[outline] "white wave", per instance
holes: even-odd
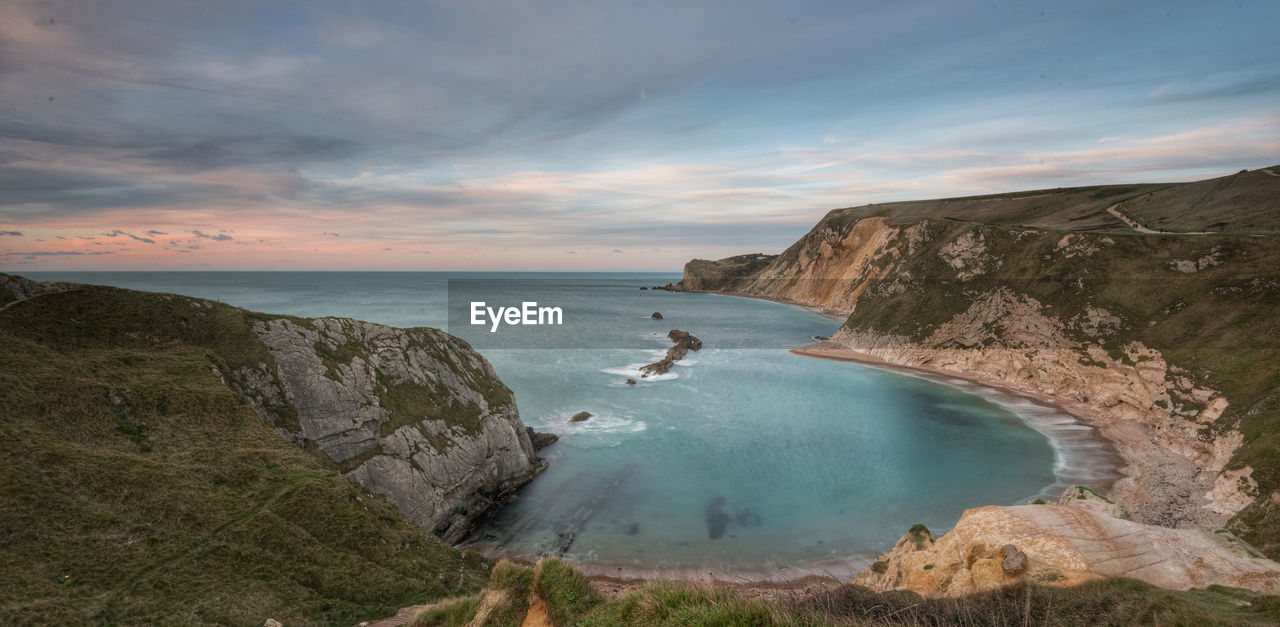
[[[544,423],[561,435],[583,433],[632,433],[641,432],[647,430],[647,424],[643,421],[613,414],[603,413],[594,415],[586,420],[578,422],[568,422],[567,416],[560,416],[544,417]]]
[[[634,379],[638,382],[651,381],[662,381],[675,379],[679,378],[679,375],[671,371],[661,374],[651,374],[646,377],[641,369],[648,363],[635,363],[619,368],[608,368],[600,370],[605,373]]]

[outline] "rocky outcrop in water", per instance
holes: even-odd
[[[536,457],[529,433],[520,419],[513,396],[487,362],[463,341],[435,329],[401,329],[347,319],[303,319],[260,315],[253,328],[275,362],[231,373],[241,395],[299,445],[313,446],[336,463],[346,476],[371,491],[386,495],[404,514],[449,542],[461,541],[475,521],[497,508],[546,465]]]
[[[910,590],[925,596],[958,596],[1020,581],[1066,586],[1109,577],[1133,578],[1170,589],[1202,588],[1217,585],[1246,588],[1267,594],[1280,594],[1280,564],[1265,558],[1230,533],[1202,528],[1171,529],[1124,520],[1079,507],[1056,505],[1028,505],[1011,507],[989,506],[967,510],[953,529],[938,539],[921,527],[905,535],[888,554],[857,575],[855,583],[877,591]]]
[[[702,346],[702,341],[698,338],[687,332],[676,329],[669,331],[668,338],[676,343],[667,350],[666,356],[660,360],[642,367],[642,378],[652,375],[657,375],[667,373],[675,362],[681,360],[690,351],[698,351]]]
[[[590,412],[584,411],[580,411],[569,418],[569,422],[573,423],[585,421],[594,416]]]
[[[560,439],[556,434],[544,432],[537,432],[531,427],[525,427],[535,451],[539,451],[549,445],[556,442]]]

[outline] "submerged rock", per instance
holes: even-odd
[[[625,382],[626,385],[636,385],[637,383],[636,379],[628,378]]]
[[[582,422],[594,416],[591,413],[586,411],[581,411],[576,414],[570,417],[569,422]]]
[[[704,512],[708,531],[708,538],[714,540],[723,536],[731,518],[724,510],[725,498],[720,496],[713,497],[706,507]]]

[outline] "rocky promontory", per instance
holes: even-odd
[[[472,524],[498,507],[544,467],[518,414],[513,394],[498,378],[487,361],[462,341],[439,330],[425,328],[403,329],[341,318],[306,319],[258,315],[252,328],[273,358],[274,366],[265,362],[227,374],[242,396],[300,446],[313,446],[337,463],[346,476],[371,491],[386,495],[405,515],[450,543],[460,541],[471,529]]]

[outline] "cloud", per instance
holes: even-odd
[[[340,234],[337,233],[325,232],[322,235],[334,237],[340,237]]]
[[[761,249],[786,245],[831,208],[874,202],[1073,184],[1193,178],[1280,162],[1274,99],[1280,80],[1272,65],[1275,8],[1263,4],[1245,12],[1190,5],[1159,29],[1146,28],[1149,10],[1074,3],[1047,20],[1001,5],[782,5],[770,3],[599,6],[594,4],[396,3],[370,13],[319,0],[271,14],[185,0],[148,4],[146,37],[139,36],[137,16],[106,2],[68,6],[31,0],[0,2],[0,218],[12,231],[73,238],[58,245],[91,247],[79,234],[91,229],[142,241],[206,224],[164,247],[168,254],[190,242],[233,240],[208,224],[236,224],[241,241],[273,244],[235,257],[269,267],[322,244],[345,255],[378,257],[388,247],[475,264],[540,255],[534,263],[586,264],[609,257],[618,266],[643,258],[674,266],[691,250]],[[230,254],[211,244],[201,255]]]
[[[125,236],[146,244],[156,244],[153,239],[142,237],[126,232],[119,230],[115,230],[109,233],[104,233],[101,235],[108,237]]]
[[[209,239],[215,241],[228,241],[234,239],[232,236],[220,233],[214,235],[206,234],[198,230],[191,230],[190,233],[200,238]]]
[[[23,236],[22,232],[16,231],[0,231],[0,236],[15,236],[19,237]]]
[[[62,250],[58,251],[13,251],[4,253],[6,256],[11,255],[22,256],[29,258],[49,256],[53,257],[60,256],[78,256],[87,255],[92,256],[117,254],[116,251],[97,251]]]

